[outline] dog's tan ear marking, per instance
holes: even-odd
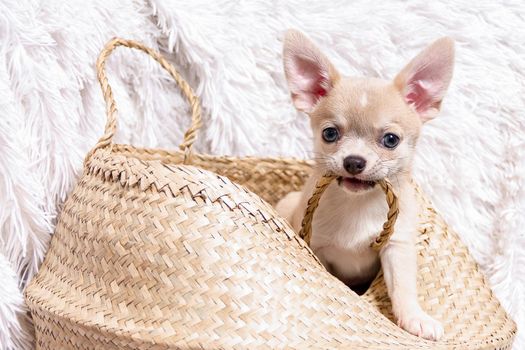
[[[285,72],[294,105],[297,109],[307,113],[311,112],[319,100],[328,93],[339,79],[339,75],[333,66],[329,61],[311,41],[303,34],[296,30],[288,30],[285,36],[283,55]]]
[[[404,97],[406,102],[414,107],[419,114],[423,122],[434,118],[438,113],[444,96],[452,78],[454,61],[454,41],[447,36],[436,41],[424,50],[411,61],[395,78],[394,83]]]

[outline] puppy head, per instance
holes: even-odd
[[[414,58],[391,82],[378,79],[348,78],[341,76],[330,62],[311,41],[298,31],[290,30],[286,35],[283,54],[285,71],[293,102],[297,109],[309,114],[314,135],[314,148],[317,164],[322,172],[332,172],[339,176],[339,184],[346,190],[353,193],[363,193],[372,188],[377,181],[386,177],[393,179],[399,178],[409,173],[415,148],[422,123],[433,118],[438,114],[442,100],[452,77],[454,50],[453,40],[449,38],[439,39]]]

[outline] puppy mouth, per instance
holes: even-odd
[[[342,176],[337,178],[338,184],[344,188],[345,189],[352,192],[363,192],[371,189],[376,185],[375,181],[362,180],[354,177],[342,177]]]

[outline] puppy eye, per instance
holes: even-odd
[[[399,144],[400,140],[400,139],[397,135],[390,133],[388,133],[384,135],[382,140],[382,144],[387,148],[393,149],[394,148]]]
[[[338,132],[337,128],[333,127],[327,127],[329,128],[325,128],[322,133],[322,137],[325,142],[332,143],[338,140],[339,136],[339,132]]]

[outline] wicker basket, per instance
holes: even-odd
[[[160,55],[132,41],[115,39],[106,46],[97,63],[99,77],[108,107],[108,121],[105,134],[87,157],[83,174],[64,206],[51,245],[41,269],[26,291],[26,298],[36,326],[37,349],[143,349],[288,348],[457,349],[508,349],[517,328],[497,301],[468,251],[419,192],[422,212],[418,249],[418,283],[420,303],[426,311],[444,324],[446,336],[438,342],[427,341],[409,334],[393,324],[389,301],[381,272],[364,296],[358,296],[325,270],[306,245],[275,212],[271,205],[288,192],[300,189],[311,169],[312,163],[293,159],[219,157],[192,153],[191,147],[200,123],[200,107],[190,88]],[[112,140],[116,127],[116,107],[105,74],[105,60],[114,48],[121,45],[142,50],[156,59],[176,80],[192,106],[193,122],[179,151],[173,152],[114,144]]]

